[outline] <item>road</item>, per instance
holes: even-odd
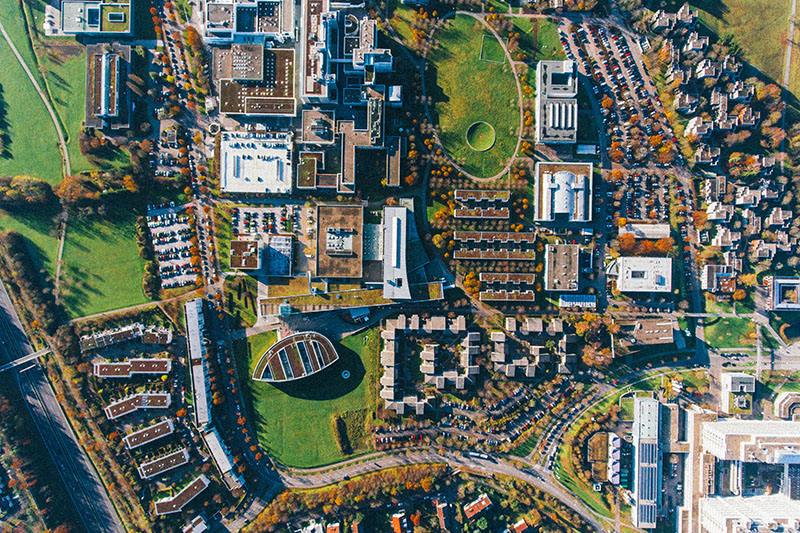
[[[34,360],[15,367],[15,376],[32,417],[71,497],[86,530],[90,532],[124,533],[124,529],[111,501],[91,462],[78,441],[68,421],[42,368]],[[0,282],[0,338],[3,359],[10,362],[27,357],[33,350],[4,286]]]
[[[378,458],[355,463],[344,467],[308,475],[290,474],[286,472],[280,472],[282,481],[288,488],[301,489],[316,488],[332,484],[348,478],[379,470],[398,466],[425,463],[445,463],[454,468],[464,468],[488,475],[501,474],[510,476],[537,487],[553,496],[577,513],[597,531],[604,531],[603,527],[581,503],[559,486],[534,473],[524,470],[504,461],[487,460],[477,457],[445,451],[439,452],[430,449],[396,454],[384,455]]]

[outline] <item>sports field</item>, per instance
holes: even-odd
[[[343,458],[337,447],[331,423],[333,415],[339,415],[348,420],[355,418],[344,414],[366,410],[370,413],[374,412],[377,395],[376,387],[378,367],[379,329],[373,328],[362,333],[350,336],[335,344],[340,356],[339,361],[322,372],[299,381],[278,386],[249,379],[261,355],[277,338],[274,331],[259,334],[236,342],[234,347],[239,375],[243,383],[247,412],[256,432],[259,443],[273,458],[287,466],[310,467],[333,463]],[[351,373],[349,379],[344,379],[341,372],[346,369]]]
[[[63,255],[61,294],[65,305],[72,317],[83,316],[143,303],[149,301],[142,290],[143,260],[139,258],[134,225],[135,217],[131,211],[113,218],[103,219],[79,219],[73,214],[69,219]]]
[[[428,66],[426,77],[428,95],[433,98],[434,121],[438,122],[440,139],[445,149],[465,170],[479,177],[490,177],[501,171],[513,154],[516,146],[519,124],[519,101],[513,73],[507,61],[503,63],[481,60],[481,47],[501,45],[491,34],[486,37],[480,22],[470,16],[460,14],[444,22],[436,32],[437,47],[428,54]],[[469,127],[476,122],[486,122],[494,128],[497,140],[489,150],[481,152],[472,149],[467,142],[466,137]],[[495,39],[495,45],[487,45],[491,39]]]

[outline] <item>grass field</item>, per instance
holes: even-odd
[[[27,237],[29,247],[34,253],[40,266],[46,270],[52,277],[55,273],[58,248],[58,226],[55,218],[59,211],[56,205],[49,209],[41,209],[34,212],[7,212],[0,209],[0,231],[7,230],[13,230]]]
[[[557,24],[547,19],[543,18],[509,17],[520,34],[519,43],[520,49],[527,54],[529,62],[533,64],[541,60],[556,60],[567,59],[558,37]]]
[[[492,126],[484,122],[477,122],[470,126],[467,132],[467,141],[472,148],[478,151],[485,151],[490,149],[494,144],[496,136]]]
[[[467,15],[458,15],[443,24],[437,31],[436,38],[439,44],[428,56],[429,63],[426,75],[427,91],[434,101],[434,121],[438,122],[440,139],[448,153],[469,172],[480,177],[493,176],[502,170],[514,152],[518,136],[519,105],[513,72],[507,63],[501,64],[479,60],[484,31],[476,31],[477,20]],[[476,152],[466,143],[466,133],[470,125],[481,120],[495,127],[496,141],[492,148],[484,152]]]
[[[235,321],[239,322],[242,327],[250,327],[254,325],[257,319],[257,280],[253,277],[245,275],[246,276],[231,276],[226,278],[224,282],[224,290],[226,302],[231,310]]]
[[[0,175],[10,175],[27,174],[41,178],[52,184],[60,182],[62,178],[62,168],[55,129],[44,105],[17,59],[4,39],[0,39],[0,90],[0,129],[5,147],[0,156]],[[26,63],[41,84],[41,79],[36,69],[33,54],[26,36],[21,10],[16,6],[8,5],[6,9],[0,9],[0,20]]]
[[[708,345],[714,348],[731,348],[751,346],[755,344],[755,326],[750,319],[740,318],[708,318],[705,322],[705,340]]]
[[[232,237],[232,215],[231,208],[227,205],[214,205],[214,209],[213,213],[220,265],[222,271],[230,271],[230,241]]]
[[[142,289],[143,260],[139,258],[134,223],[135,216],[131,211],[110,219],[79,219],[73,214],[69,220],[63,258],[61,290],[64,304],[72,316],[82,316],[147,302]]]
[[[781,333],[786,337],[782,340],[792,343],[800,340],[800,321],[797,320],[796,313],[790,312],[772,312],[769,314],[770,324],[780,335]]]
[[[266,332],[235,342],[235,352],[239,374],[245,385],[244,390],[248,413],[254,425],[259,443],[270,455],[283,464],[296,467],[313,467],[335,462],[343,458],[337,447],[331,424],[332,417],[338,414],[351,421],[361,417],[344,414],[367,410],[374,413],[376,399],[377,365],[380,338],[378,328],[374,328],[346,338],[335,344],[341,358],[334,365],[317,374],[296,382],[279,386],[245,379],[251,375],[261,355],[276,339],[276,332]],[[352,373],[346,381],[340,375],[345,368]],[[359,435],[359,428],[348,429],[348,435]],[[354,449],[357,453],[365,450],[363,442],[361,447]]]
[[[693,0],[689,3],[700,10],[700,22],[722,39],[729,38],[741,48],[746,60],[765,75],[778,83],[782,81],[785,53],[785,39],[788,33],[791,4],[791,0],[777,0],[770,2],[767,6],[760,0],[726,0],[722,2],[711,0]]]
[[[485,61],[490,61],[498,63],[503,63],[506,59],[505,53],[502,45],[491,33],[484,33],[482,40],[482,44],[480,54],[480,58]]]

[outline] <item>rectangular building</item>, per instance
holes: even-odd
[[[294,2],[290,0],[221,0],[205,2],[205,39],[210,44],[224,44],[237,40],[243,42],[257,42],[262,44],[267,40],[282,42],[294,38]]]
[[[225,193],[252,193],[289,194],[292,189],[292,141],[288,133],[266,133],[222,132],[220,144],[220,190]]]
[[[214,462],[217,467],[224,482],[228,488],[232,490],[241,487],[243,484],[241,477],[234,469],[233,457],[230,452],[224,444],[216,428],[202,434]]]
[[[149,479],[163,473],[187,464],[189,460],[189,456],[188,451],[184,448],[163,456],[159,458],[148,461],[141,464],[137,467],[137,471],[142,479]]]
[[[210,482],[206,476],[202,474],[196,478],[175,495],[170,497],[159,500],[155,502],[155,512],[158,516],[170,514],[179,512],[189,503],[209,486]]]
[[[260,249],[258,241],[240,240],[232,240],[230,243],[230,264],[231,268],[247,270],[258,270],[260,267]]]
[[[130,107],[131,103],[130,90],[127,83],[129,68],[131,47],[126,45],[104,43],[89,45],[86,50],[86,58],[87,64],[85,113],[84,126],[98,129],[109,128],[113,130],[130,128]]]
[[[563,61],[538,61],[536,75],[536,143],[575,143],[577,139],[578,111],[577,97],[578,87],[577,67],[575,62],[570,60]]]
[[[657,516],[661,501],[661,451],[659,439],[660,427],[660,403],[653,398],[638,397],[634,398],[634,419],[632,432],[634,461],[634,469],[633,473],[634,481],[633,492],[632,521],[634,526],[644,529],[654,529],[657,524]]]
[[[108,419],[112,420],[134,412],[141,409],[153,409],[168,408],[171,403],[171,395],[168,393],[160,393],[142,392],[113,402],[104,408],[104,412]]]
[[[622,292],[670,292],[672,288],[672,259],[668,257],[631,257],[619,257],[609,273],[617,272],[617,288]]]
[[[537,162],[535,168],[534,211],[534,220],[542,222],[554,222],[558,220],[565,222],[588,222],[592,221],[593,191],[593,163]]]
[[[547,244],[545,250],[545,290],[555,292],[574,292],[579,290],[580,245],[566,244]]]
[[[775,311],[800,311],[800,277],[785,277],[771,276],[765,279],[765,282],[769,291],[769,300],[770,310]]]
[[[213,49],[212,74],[218,85],[219,103],[219,113],[234,115],[257,116],[275,116],[294,117],[296,113],[296,106],[294,76],[295,67],[294,50],[281,48],[264,48],[262,44],[242,43],[234,43],[229,47]]]
[[[133,34],[134,5],[132,0],[62,0],[60,8],[61,14],[61,32],[70,35],[78,35],[112,37],[121,37]]]
[[[411,300],[411,293],[408,279],[406,251],[409,218],[407,208],[402,206],[386,206],[383,210],[383,297],[392,300]]]
[[[127,361],[119,362],[97,362],[93,364],[93,374],[99,378],[129,378],[134,375],[165,374],[171,372],[171,360],[167,358],[135,358]]]
[[[294,236],[290,235],[269,235],[267,239],[267,245],[265,251],[265,259],[267,275],[281,277],[291,276],[292,272]]]
[[[165,420],[149,426],[129,433],[123,438],[123,442],[126,448],[131,450],[150,443],[173,433],[174,427],[172,420]]]
[[[317,244],[315,273],[317,277],[340,278],[362,278],[363,240],[363,206],[357,205],[331,204],[331,205],[317,205]]]
[[[211,418],[209,402],[210,396],[210,386],[206,358],[206,350],[204,340],[205,330],[204,326],[203,301],[200,297],[186,302],[184,306],[187,342],[188,364],[192,379],[193,411],[195,425],[201,430],[210,424]]]

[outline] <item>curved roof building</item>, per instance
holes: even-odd
[[[330,340],[321,334],[314,332],[302,332],[293,334],[279,340],[268,349],[261,357],[256,366],[253,376],[254,380],[270,382],[284,382],[297,380],[314,374],[326,368],[336,362],[339,356]]]

